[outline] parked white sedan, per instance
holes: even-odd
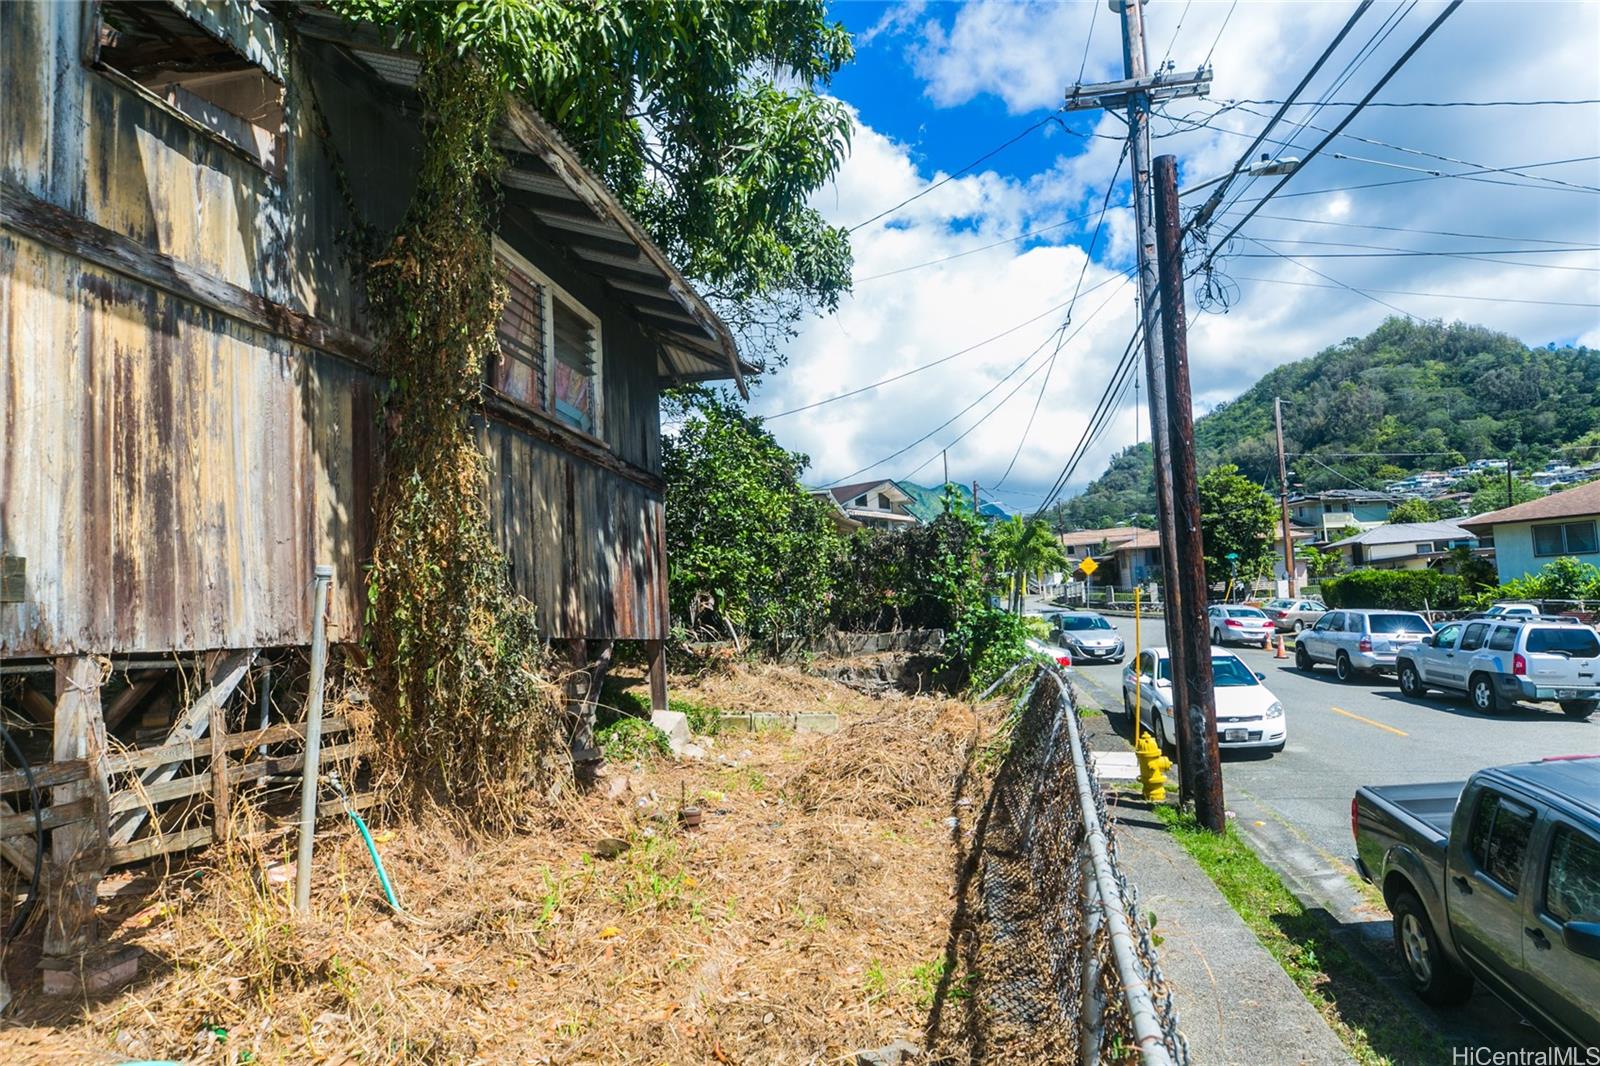
[[[1253,607],[1220,604],[1210,606],[1207,611],[1213,645],[1231,643],[1247,643],[1266,648],[1276,631],[1276,623],[1261,610]]]
[[[1286,720],[1283,705],[1263,683],[1264,675],[1252,672],[1239,657],[1220,647],[1211,648],[1218,741],[1220,749],[1282,751],[1286,743]],[[1170,660],[1165,646],[1143,650],[1123,672],[1123,699],[1125,712],[1132,718],[1137,694],[1140,722],[1154,734],[1164,750],[1172,750],[1177,736],[1174,720]]]

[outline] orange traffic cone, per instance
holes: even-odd
[[[1275,655],[1275,659],[1286,659],[1289,657],[1286,652],[1285,644],[1283,636],[1280,633],[1277,638],[1277,643]]]

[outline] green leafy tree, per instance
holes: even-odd
[[[1429,501],[1429,505],[1435,520],[1444,521],[1466,517],[1466,508],[1457,500],[1444,498],[1437,498]]]
[[[1462,578],[1468,592],[1475,593],[1487,588],[1494,587],[1498,579],[1497,569],[1492,562],[1476,554],[1467,546],[1459,546],[1449,550],[1447,564],[1452,571]]]
[[[1430,522],[1436,519],[1435,512],[1428,501],[1420,498],[1408,498],[1397,504],[1391,511],[1387,520],[1388,524],[1401,524]]]
[[[371,23],[406,48],[481,65],[499,88],[527,101],[552,122],[687,274],[699,281],[739,334],[747,355],[772,359],[795,323],[816,309],[832,310],[849,284],[851,261],[847,231],[827,224],[808,198],[834,176],[847,153],[853,125],[843,104],[823,92],[833,74],[854,57],[850,36],[840,23],[828,23],[821,0],[752,0],[741,2],[590,0],[332,0],[334,9],[352,20]]]
[[[1215,580],[1236,579],[1252,581],[1269,573],[1276,552],[1271,533],[1276,514],[1274,502],[1262,486],[1241,475],[1237,466],[1225,464],[1200,477],[1198,488],[1205,561],[1208,576]]]
[[[1337,551],[1318,549],[1310,544],[1296,549],[1296,554],[1305,561],[1309,575],[1314,578],[1326,578],[1338,574],[1343,568],[1343,555]]]
[[[1066,568],[1066,558],[1056,537],[1043,520],[1029,520],[1020,515],[1013,515],[1009,519],[995,524],[992,534],[997,566],[1010,575],[1010,609],[1015,613],[1020,613],[1027,578],[1043,571]]]
[[[696,627],[727,631],[771,644],[813,632],[825,619],[843,545],[823,502],[806,492],[799,480],[809,460],[782,448],[760,422],[726,397],[707,389],[671,396],[672,415],[681,422],[677,432],[663,439],[663,471],[666,482],[667,552],[673,614]]]
[[[1473,492],[1467,509],[1474,515],[1481,514],[1537,499],[1544,495],[1544,491],[1526,480],[1513,477],[1511,484],[1511,496],[1508,502],[1505,474],[1483,474],[1471,479],[1465,490]]]
[[[1350,524],[1333,531],[1327,535],[1330,544],[1335,543],[1360,535],[1364,530],[1359,526],[1354,524]]]

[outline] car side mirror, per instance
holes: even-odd
[[[1566,947],[1575,954],[1600,961],[1600,922],[1590,921],[1567,921],[1563,931],[1563,941]]]
[[[1149,684],[1151,681],[1150,675],[1141,673],[1137,675],[1138,682],[1142,684]]]
[[[1255,678],[1259,681],[1266,681],[1266,676],[1263,672],[1259,672],[1259,671],[1254,673]]]

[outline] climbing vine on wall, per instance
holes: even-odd
[[[367,292],[390,382],[385,411],[388,439],[369,589],[369,634],[382,698],[377,701],[392,764],[405,784],[422,791],[444,790],[459,802],[508,813],[561,777],[566,768],[558,692],[544,677],[546,664],[531,604],[510,587],[506,563],[490,530],[485,491],[487,467],[470,422],[485,360],[496,352],[495,327],[504,297],[494,272],[492,179],[502,163],[491,142],[504,94],[494,78],[469,59],[441,52],[426,56],[418,86],[428,119],[418,184],[406,217],[387,247],[367,269]]]

